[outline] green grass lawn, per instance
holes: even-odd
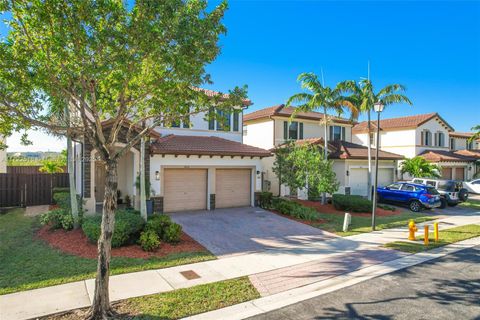
[[[467,201],[459,204],[460,207],[462,207],[474,209],[480,210],[480,200],[474,200],[470,199]]]
[[[439,242],[434,242],[434,233],[429,233],[429,245],[425,247],[423,240],[423,236],[417,237],[417,241],[415,242],[397,241],[386,244],[385,247],[394,249],[410,253],[416,253],[429,250],[471,238],[480,237],[480,225],[470,224],[472,225],[468,225],[442,230],[440,230],[439,235]]]
[[[352,216],[349,231],[345,232],[342,232],[344,216],[334,214],[320,213],[319,218],[327,221],[326,223],[316,224],[312,225],[316,227],[331,232],[335,233],[341,236],[349,236],[369,232],[371,232],[371,217],[364,217]],[[436,219],[435,216],[420,213],[416,213],[405,211],[396,215],[376,217],[376,230],[401,227],[407,226],[411,218],[417,223],[419,223]]]
[[[29,217],[23,216],[23,210],[18,209],[0,216],[0,268],[2,276],[0,278],[0,294],[4,294],[76,281],[95,277],[97,259],[88,259],[63,253],[49,246],[41,240],[35,237],[35,232],[39,227],[39,217]],[[204,252],[172,254],[165,257],[145,259],[114,257],[111,262],[111,274],[117,274],[150,269],[154,269],[215,259],[212,254]]]
[[[250,282],[247,277],[240,278],[207,284],[179,290],[124,300],[116,307],[117,311],[127,316],[133,316],[137,319],[176,319],[217,309],[251,300],[260,297],[259,294]]]

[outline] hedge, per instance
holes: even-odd
[[[355,212],[372,213],[372,207],[373,203],[369,200],[357,195],[350,195],[334,194],[332,197],[332,201],[335,209],[339,210]]]

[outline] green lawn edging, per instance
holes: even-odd
[[[434,241],[434,232],[429,233],[429,245],[425,246],[423,241],[424,237],[422,236],[418,236],[415,242],[409,241],[397,241],[385,244],[385,247],[405,252],[412,253],[417,253],[427,251],[436,248],[472,238],[476,237],[480,237],[480,225],[472,224],[468,225],[462,226],[441,230],[439,232],[439,241],[437,242]]]

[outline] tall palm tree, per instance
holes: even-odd
[[[343,95],[343,91],[341,87],[330,88],[321,83],[316,74],[312,73],[301,73],[297,79],[300,82],[302,89],[309,91],[295,94],[288,99],[286,103],[287,106],[291,106],[295,104],[296,108],[292,116],[293,119],[298,112],[307,112],[316,110],[320,110],[323,112],[324,136],[324,159],[327,160],[328,156],[328,133],[327,129],[328,121],[328,111],[333,111],[340,115],[343,114],[345,109],[348,109],[354,117],[357,117],[358,110],[354,104]],[[326,203],[326,194],[322,193],[322,204]]]
[[[368,191],[369,189],[368,198],[371,199],[371,192],[372,182],[371,173],[372,169],[371,158],[371,148],[370,137],[372,129],[371,126],[371,112],[376,102],[381,102],[386,106],[397,103],[406,103],[412,106],[412,103],[407,96],[403,95],[407,88],[400,84],[394,84],[388,85],[376,92],[375,91],[372,82],[368,79],[363,79],[357,83],[356,81],[352,80],[342,82],[338,85],[339,89],[345,92],[350,92],[351,94],[347,99],[355,106],[360,113],[367,113],[368,143]]]

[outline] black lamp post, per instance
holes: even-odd
[[[372,220],[372,231],[375,231],[375,223],[377,204],[377,194],[378,178],[379,156],[380,134],[380,115],[381,113],[384,109],[384,104],[380,101],[374,104],[374,109],[376,113],[377,111],[377,131],[376,142],[375,171],[374,188],[373,197]]]

